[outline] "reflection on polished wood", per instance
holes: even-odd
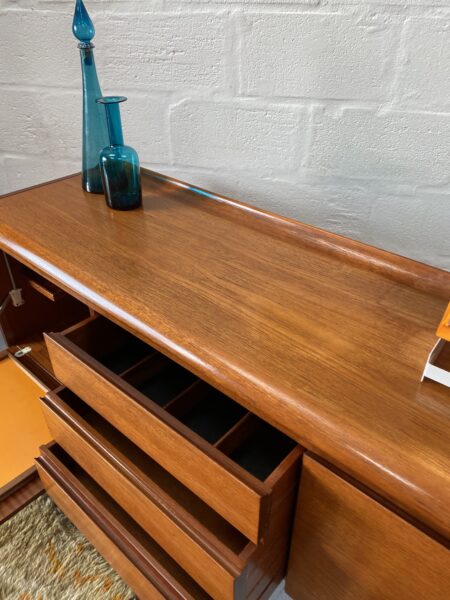
[[[450,296],[450,274],[212,195],[199,192],[150,172],[143,174],[143,208],[126,214],[107,210],[103,199],[82,192],[78,175],[0,199],[0,247],[97,310],[141,337],[300,442],[448,537],[450,533],[450,443],[448,433],[450,411],[449,390],[430,381],[420,382],[420,375],[435,338],[435,332]]]

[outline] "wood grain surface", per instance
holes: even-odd
[[[302,475],[287,578],[286,591],[295,600],[442,600],[450,597],[450,553],[448,549],[398,516],[309,456],[304,456]]]
[[[205,192],[155,174],[143,172],[143,208],[123,214],[106,209],[103,198],[82,192],[78,175],[0,199],[0,247],[197,374],[300,442],[437,530],[450,537],[450,444],[448,429],[450,413],[449,390],[430,381],[420,382],[420,375],[450,295],[450,274]]]
[[[243,583],[238,586],[237,581],[244,573],[245,562],[239,560],[239,556],[226,548],[218,548],[219,544],[209,545],[215,541],[214,530],[207,536],[191,534],[192,529],[203,529],[202,524],[197,522],[187,510],[183,511],[177,502],[177,495],[173,498],[164,494],[150,477],[146,476],[127,456],[120,453],[98,430],[91,428],[56,395],[52,394],[42,403],[47,422],[55,439],[100,486],[124,508],[131,517],[161,545],[176,562],[183,568],[213,597],[222,600],[244,598]]]
[[[262,537],[266,526],[270,489],[190,430],[173,417],[118,377],[79,350],[61,335],[45,337],[57,378],[74,392],[137,445],[255,543]]]
[[[300,466],[301,449],[297,446],[294,451],[283,461],[272,475],[274,488],[272,500],[272,516],[264,545],[260,543],[251,557],[247,577],[247,600],[263,600],[273,584],[277,585],[286,575],[287,565],[298,485]]]

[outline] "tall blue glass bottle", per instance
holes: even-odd
[[[119,104],[128,98],[121,96],[106,96],[97,99],[98,105],[104,104],[109,134],[109,145],[104,148],[100,154],[100,166],[105,196],[107,204],[110,208],[118,210],[128,210],[139,207],[142,199],[141,192],[140,165],[137,153],[132,147],[124,145]]]
[[[95,64],[94,55],[94,45],[91,41],[95,34],[95,29],[82,0],[76,0],[72,29],[75,36],[79,41],[78,47],[80,51],[83,89],[82,168],[82,187],[87,191],[93,193],[103,193],[103,188],[99,165],[99,154],[108,142],[108,132],[104,110],[96,103],[96,99],[102,95]]]

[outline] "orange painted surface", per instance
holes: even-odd
[[[38,454],[38,449],[41,444],[47,443],[52,439],[47,427],[40,407],[39,398],[44,394],[44,390],[16,365],[10,357],[0,360],[0,488],[21,474],[33,465],[33,460]]]
[[[437,331],[437,336],[448,341],[450,341],[450,302],[442,320]]]

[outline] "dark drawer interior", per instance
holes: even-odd
[[[65,336],[101,364],[105,368],[120,376],[148,401],[155,403],[189,429],[190,434],[198,436],[219,450],[252,475],[262,481],[266,480],[296,446],[295,442],[245,409],[237,403],[117,325],[102,317],[97,317],[65,332]]]

